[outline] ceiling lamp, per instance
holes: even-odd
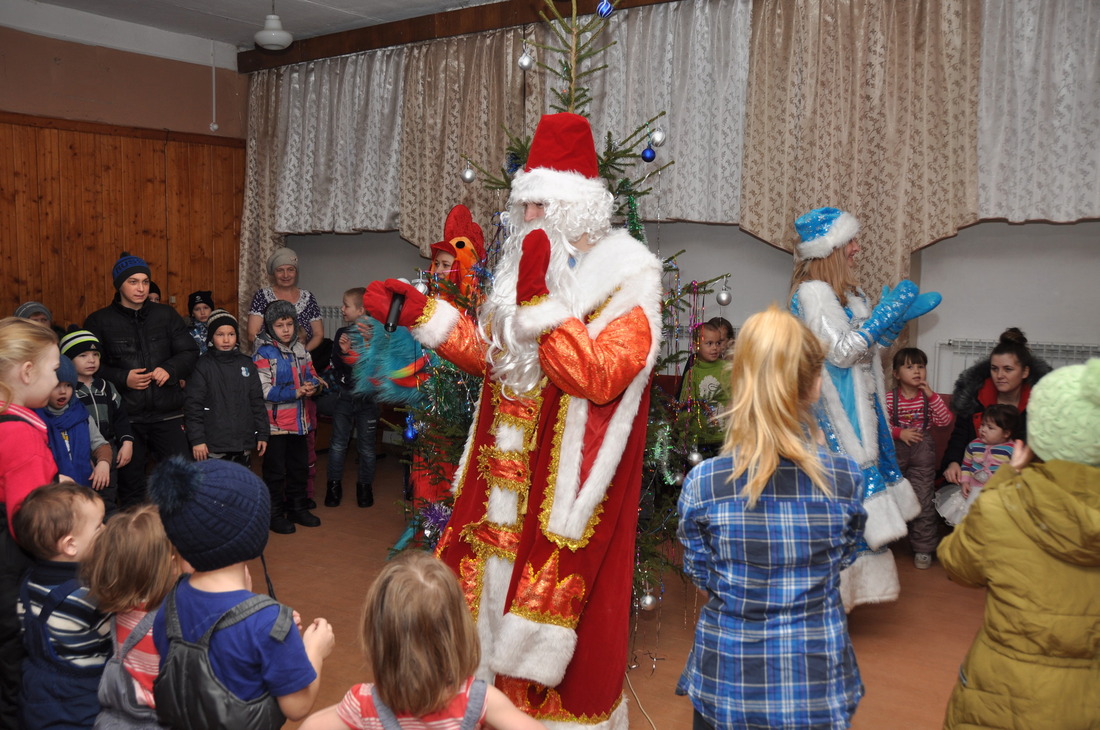
[[[272,0],[272,13],[267,15],[265,19],[264,28],[255,34],[254,39],[257,45],[267,50],[282,50],[288,47],[293,41],[293,36],[282,27],[280,17],[274,13],[274,0]]]

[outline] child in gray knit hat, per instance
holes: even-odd
[[[161,673],[154,686],[158,716],[164,724],[198,730],[213,726],[205,710],[214,705],[226,728],[278,728],[286,718],[299,721],[309,713],[317,696],[321,666],[334,647],[334,634],[327,620],[318,618],[300,634],[288,608],[268,598],[252,594],[247,561],[260,557],[267,543],[269,507],[267,487],[247,468],[222,459],[190,462],[174,457],[157,468],[150,479],[149,497],[158,508],[167,535],[183,559],[195,570],[171,591],[154,623],[153,636],[161,661]],[[204,641],[212,674],[194,670],[189,661],[194,656],[183,642],[202,645],[207,631],[214,631]]]

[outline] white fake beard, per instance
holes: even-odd
[[[576,280],[573,268],[569,264],[570,258],[577,259],[581,255],[559,228],[555,210],[549,205],[545,216],[525,224],[522,205],[512,205],[510,209],[507,245],[494,272],[493,287],[480,309],[479,326],[482,336],[488,344],[487,356],[491,369],[491,377],[503,386],[505,397],[513,397],[527,393],[537,387],[543,375],[538,356],[538,340],[533,337],[518,337],[515,331],[515,320],[519,307],[515,302],[523,240],[528,233],[541,227],[551,240],[551,253],[546,282],[550,293],[572,311],[572,295]]]

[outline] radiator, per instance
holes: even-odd
[[[952,393],[957,376],[971,365],[986,358],[997,344],[998,340],[978,339],[952,339],[937,343],[933,374],[933,386],[937,393]],[[1034,355],[1044,360],[1054,368],[1075,364],[1083,363],[1090,358],[1100,357],[1100,345],[1080,343],[1029,343],[1028,345]]]
[[[324,305],[319,307],[324,328],[325,337],[331,339],[339,328],[344,326],[345,322],[339,305]]]

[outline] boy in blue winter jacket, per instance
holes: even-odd
[[[307,509],[306,481],[308,476],[308,455],[307,436],[311,424],[304,399],[316,394],[322,386],[313,366],[311,357],[297,338],[295,309],[293,304],[278,299],[269,305],[264,315],[264,340],[253,356],[259,375],[271,433],[263,463],[263,478],[269,489],[271,500],[270,530],[277,533],[287,534],[295,532],[295,524],[310,527],[320,526],[320,520]]]

